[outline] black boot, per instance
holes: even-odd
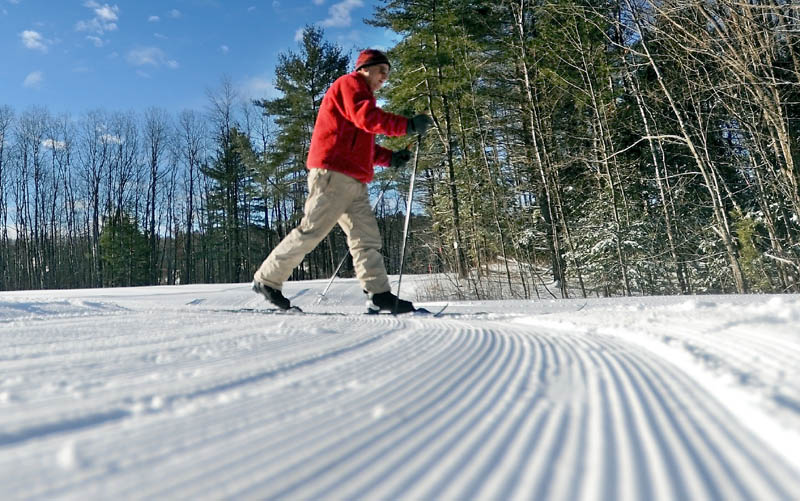
[[[252,286],[252,290],[256,293],[261,295],[269,302],[275,306],[283,310],[287,310],[291,308],[289,300],[283,296],[282,291],[271,287],[254,280]]]
[[[370,313],[377,313],[380,311],[388,311],[394,314],[408,313],[416,311],[416,309],[410,301],[399,299],[394,294],[389,291],[375,294],[371,293],[368,294],[369,298],[367,306]]]

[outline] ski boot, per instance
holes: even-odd
[[[290,302],[287,298],[283,296],[281,290],[276,289],[254,280],[252,284],[252,290],[256,293],[261,295],[271,304],[282,310],[288,310],[292,309]]]
[[[368,293],[367,308],[367,313],[372,314],[376,314],[382,311],[387,311],[393,314],[398,314],[414,312],[417,310],[410,301],[399,299],[390,291],[379,293]]]

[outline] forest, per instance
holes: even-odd
[[[378,142],[394,150],[409,147],[416,156],[405,169],[379,168],[371,186],[389,273],[397,273],[410,176],[416,165],[416,183],[404,273],[441,273],[457,282],[463,297],[498,298],[576,297],[674,294],[800,292],[800,122],[800,5],[789,0],[483,0],[382,0],[367,23],[398,33],[398,43],[387,51],[393,66],[389,81],[377,97],[382,108],[402,115],[429,113],[435,124],[424,138],[382,138]],[[323,29],[307,25],[300,42],[280,53],[273,80],[280,97],[243,101],[228,77],[207,92],[207,108],[171,114],[159,108],[126,111],[88,110],[78,115],[54,115],[43,105],[20,110],[0,103],[0,290],[176,284],[249,281],[264,257],[300,220],[307,191],[305,162],[317,110],[330,83],[353,68],[345,49],[326,40]],[[295,271],[293,279],[329,278],[348,251],[343,233],[337,229]],[[341,276],[353,275],[347,260]]]

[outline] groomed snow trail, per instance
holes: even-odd
[[[346,315],[270,315],[224,311],[231,308],[260,306],[244,285],[0,294],[0,498],[266,499],[800,499],[800,472],[778,443],[768,443],[727,403],[680,365],[618,326],[603,329],[589,312],[569,313],[582,302],[559,302],[560,311],[531,313],[531,302],[453,304],[447,311],[464,314],[435,318],[361,315],[361,298],[347,296],[356,284],[341,280],[323,305],[312,305],[317,284],[291,284],[296,304],[323,312],[344,311]],[[688,334],[705,359],[742,366],[743,354],[755,350],[763,363],[746,370],[761,382],[755,391],[800,366],[800,339],[781,335],[781,350],[739,329],[729,341]],[[671,327],[665,322],[649,327],[644,337],[659,337]],[[794,382],[783,382],[783,395],[796,396]],[[791,404],[782,415],[792,434]]]

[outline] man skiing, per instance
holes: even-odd
[[[367,185],[374,177],[374,165],[402,167],[411,159],[409,149],[393,151],[375,144],[375,134],[398,136],[425,133],[432,123],[428,115],[420,114],[410,119],[384,111],[377,106],[374,93],[382,87],[390,72],[390,62],[383,52],[368,48],[359,54],[354,71],[337,79],[325,94],[314,127],[307,161],[309,194],[304,207],[304,216],[299,225],[275,247],[254,275],[253,290],[280,309],[290,309],[290,302],[281,292],[283,283],[304,258],[338,223],[346,235],[356,274],[364,291],[369,295],[369,310],[402,313],[416,311],[412,303],[398,298],[392,293],[381,253],[381,238],[376,218],[371,209]]]

